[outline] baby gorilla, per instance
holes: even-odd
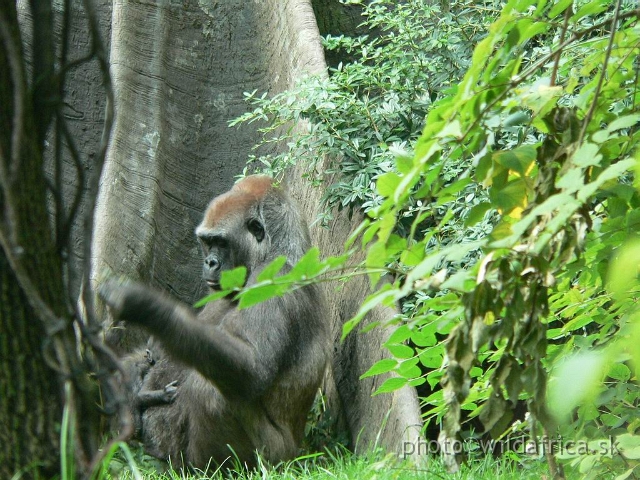
[[[318,286],[308,285],[240,311],[230,297],[208,303],[199,314],[167,297],[140,284],[109,281],[101,287],[100,294],[115,317],[143,326],[160,342],[165,352],[162,366],[159,362],[148,371],[143,383],[151,390],[159,390],[172,381],[178,381],[180,392],[172,403],[146,409],[142,415],[142,438],[148,453],[173,461],[174,466],[188,465],[203,469],[212,464],[221,465],[231,457],[250,467],[256,465],[256,451],[266,460],[273,463],[296,457],[303,436],[306,418],[324,374],[330,344],[325,315],[328,310]],[[261,271],[276,257],[284,256],[288,259],[281,272],[288,272],[310,247],[308,228],[290,198],[266,176],[250,176],[242,180],[229,191],[212,201],[196,231],[204,252],[203,279],[213,291],[219,289],[222,272],[242,265],[247,269],[247,285],[255,284]]]
[[[141,348],[136,350],[122,359],[125,380],[127,384],[127,398],[134,425],[134,438],[142,438],[142,417],[145,410],[149,407],[171,404],[175,400],[177,393],[177,381],[173,381],[158,389],[150,389],[150,381],[154,375],[148,375],[151,369],[156,366],[159,357],[160,347],[153,345],[151,339],[146,348]]]

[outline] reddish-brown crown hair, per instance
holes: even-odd
[[[253,175],[244,178],[233,186],[231,190],[217,197],[212,201],[207,209],[204,220],[201,225],[205,227],[211,227],[231,213],[241,211],[245,211],[252,205],[265,197],[268,192],[273,188],[272,179],[269,177],[261,175]]]

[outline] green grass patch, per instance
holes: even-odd
[[[459,473],[448,474],[439,457],[427,456],[419,467],[411,463],[399,461],[391,455],[384,456],[381,452],[358,456],[346,451],[334,453],[325,453],[302,457],[276,466],[261,465],[258,469],[251,471],[240,471],[226,477],[220,472],[190,472],[184,473],[169,469],[160,472],[161,467],[139,452],[134,452],[136,467],[143,479],[156,480],[196,480],[229,478],[239,480],[294,480],[365,479],[388,480],[436,479],[467,480],[539,480],[548,476],[548,468],[542,459],[527,459],[523,461],[505,456],[501,458],[486,457],[471,461],[464,465]],[[105,479],[120,479],[124,480],[138,478],[132,472],[131,458],[127,459],[116,456],[111,462],[103,477]]]

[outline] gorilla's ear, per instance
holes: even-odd
[[[247,226],[249,232],[253,235],[257,242],[261,243],[265,236],[265,230],[264,226],[260,220],[253,218],[248,221]]]

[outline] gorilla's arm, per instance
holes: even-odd
[[[280,311],[277,299],[250,309],[238,311],[229,303],[229,308],[221,308],[219,313],[224,318],[214,323],[204,322],[191,310],[140,284],[108,281],[100,289],[100,295],[116,317],[142,326],[160,340],[167,351],[177,359],[193,367],[210,380],[227,396],[249,400],[259,397],[272,383],[277,373],[280,361],[288,342],[282,340],[289,336],[285,323],[284,312]]]
[[[174,401],[178,392],[177,381],[173,381],[165,386],[163,389],[151,390],[145,389],[141,389],[136,396],[135,403],[138,408],[145,409],[149,407],[168,404]]]

